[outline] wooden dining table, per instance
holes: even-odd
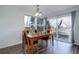
[[[49,37],[47,36],[52,36],[52,45],[53,43],[53,33],[49,32],[51,33],[43,32],[39,32],[35,33],[31,33],[27,34],[27,37],[29,41],[30,39],[31,47],[33,47],[33,41],[42,40],[42,38]],[[31,52],[32,53],[34,51],[31,51]],[[32,50],[33,50],[33,48],[31,48]]]

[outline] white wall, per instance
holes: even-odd
[[[23,11],[13,6],[0,6],[0,48],[8,47],[9,46],[18,44],[22,42],[21,35],[21,33],[24,27],[23,28],[24,24],[24,20],[23,19],[24,15]]]

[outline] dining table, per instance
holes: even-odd
[[[49,32],[39,32],[35,33],[31,33],[27,34],[28,41],[29,39],[30,41],[31,45],[30,43],[31,47],[31,50],[33,50],[32,46],[33,48],[33,42],[36,41],[43,40],[41,39],[49,36],[51,36],[52,38],[52,44],[53,46],[53,33],[51,32],[47,33]],[[34,51],[29,52],[32,53]]]

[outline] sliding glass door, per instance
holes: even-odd
[[[67,15],[58,16],[49,20],[51,27],[52,30],[54,34],[55,39],[58,40],[66,42],[72,42],[72,36],[71,38],[72,34],[72,25],[71,18],[71,14],[65,14]]]
[[[72,32],[71,34],[72,30],[72,26],[71,19],[71,14],[66,14],[68,15],[64,15],[62,16],[57,18],[58,24],[58,40],[64,41],[67,42],[71,42],[72,41],[71,38],[72,34],[71,36]]]

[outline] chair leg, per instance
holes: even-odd
[[[52,47],[54,45],[53,38],[53,34],[52,37]]]
[[[36,50],[37,48],[37,53],[38,55],[39,48],[37,43]]]
[[[31,52],[31,48],[29,47],[27,47],[27,53],[30,54]]]
[[[29,55],[31,52],[31,48],[29,48],[28,51]]]
[[[24,52],[27,53],[25,52],[29,50],[25,47],[27,46],[24,46]]]
[[[46,49],[48,46],[48,40],[46,40]]]
[[[24,38],[22,41],[22,47],[24,50]]]

